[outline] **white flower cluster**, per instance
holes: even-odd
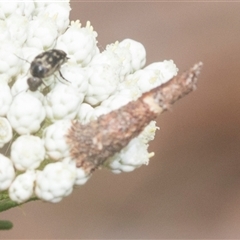
[[[84,124],[97,119],[100,115],[108,113],[138,98],[143,93],[167,81],[177,74],[178,70],[172,60],[154,63],[143,68],[146,60],[146,53],[143,45],[136,41],[128,39],[108,45],[104,51],[100,52],[97,43],[97,35],[89,21],[83,27],[78,20],[69,24],[69,14],[71,9],[68,1],[47,1],[41,2],[33,0],[24,2],[11,1],[11,3],[0,2],[0,148],[2,148],[0,156],[0,191],[8,190],[11,199],[19,203],[26,201],[34,195],[45,201],[57,202],[72,192],[74,186],[84,184],[91,177],[81,168],[76,168],[74,159],[71,159],[65,137],[66,131],[70,128],[72,120],[77,120]],[[154,138],[156,127],[155,122],[151,122],[139,136],[131,141],[126,147],[105,162],[104,167],[116,173],[131,171],[148,162],[153,153],[148,153],[148,142]],[[40,78],[41,83],[36,91],[30,91],[28,80],[31,76],[30,71],[30,64],[37,55],[52,49],[58,49],[64,51],[67,55],[68,59],[60,68],[61,73],[57,71],[46,78]]]

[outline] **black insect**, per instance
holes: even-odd
[[[69,81],[63,77],[60,71],[60,68],[62,64],[63,64],[69,59],[64,51],[56,49],[52,49],[44,52],[36,56],[32,62],[31,61],[30,70],[31,77],[27,79],[28,86],[31,91],[36,91],[41,84],[43,83],[42,78],[45,78],[53,74],[58,70],[60,75],[64,80]]]

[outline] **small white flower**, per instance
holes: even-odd
[[[82,103],[80,106],[78,113],[77,118],[81,123],[82,124],[86,124],[90,122],[91,121],[97,120],[98,117],[104,114],[106,114],[110,112],[112,110],[108,107],[102,106],[100,105],[94,108],[90,104],[86,103]]]
[[[131,55],[131,71],[128,73],[134,72],[137,70],[141,69],[144,65],[146,61],[146,51],[144,47],[141,43],[131,39],[125,39],[119,43],[120,48],[121,47],[124,47],[128,49]]]
[[[146,92],[166,82],[176,75],[178,70],[172,60],[167,61],[165,60],[166,61],[154,63],[149,65],[143,69],[138,70],[132,74],[130,74],[126,77],[125,82],[129,83],[133,82],[134,83],[136,82],[141,92]]]
[[[70,85],[59,83],[54,88],[50,93],[48,93],[44,100],[44,105],[46,112],[47,118],[52,122],[53,122],[64,119],[73,119],[76,117],[79,106],[82,103],[84,95],[78,92],[77,89]]]
[[[96,105],[100,103],[102,101],[106,99],[112,94],[116,91],[118,84],[119,80],[119,76],[120,75],[116,74],[115,69],[112,68],[108,65],[95,65],[93,66],[87,68],[87,69],[89,76],[89,84],[87,92],[85,99],[86,102],[92,105]]]
[[[44,10],[45,12],[46,7],[52,3],[52,1],[39,1],[33,0],[34,2],[35,7],[34,9],[33,16],[37,17],[39,15],[43,14]]]
[[[46,166],[43,170],[44,171],[38,171],[36,181],[36,185],[35,192],[38,197],[43,200],[55,203],[61,201],[62,198],[69,195],[72,192],[76,177],[76,166],[66,163],[62,162],[59,162],[55,163],[51,163]]]
[[[128,172],[132,171],[137,168],[144,164],[148,164],[149,158],[155,155],[153,154],[155,153],[149,153],[148,150],[148,145],[149,141],[153,140],[155,135],[155,130],[159,129],[156,125],[156,121],[151,121],[144,129],[139,136],[131,140],[129,144],[118,153],[108,159],[106,163],[104,164],[107,168],[111,169],[111,171],[115,173]]]
[[[44,119],[46,114],[43,106],[40,100],[30,94],[31,93],[25,92],[23,92],[19,94],[14,98],[9,110],[7,114],[7,117],[12,126],[15,131],[21,135],[26,134],[33,133],[37,132],[40,128],[40,125]]]
[[[11,40],[11,36],[9,30],[7,26],[6,21],[0,20],[0,43],[9,42]]]
[[[130,89],[125,89],[121,91],[120,91],[113,95],[108,98],[102,102],[100,106],[107,108],[108,108],[108,112],[110,112],[119,108],[127,104],[131,101],[135,100],[137,99],[132,96],[134,95]],[[138,97],[142,94],[140,94],[140,91],[138,91],[138,95],[137,92],[134,94],[139,96]]]
[[[12,163],[10,159],[1,154],[0,155],[0,191],[7,190],[13,180],[15,176],[15,171]]]
[[[8,84],[4,82],[0,82],[0,116],[5,116],[7,113],[10,107],[12,100],[12,96],[10,88]]]
[[[97,118],[96,114],[95,113],[94,109],[91,105],[86,103],[82,103],[79,108],[77,115],[77,119],[83,124],[85,124],[93,120],[96,120]]]
[[[8,142],[12,139],[12,128],[9,122],[6,118],[0,117],[0,148],[1,148]]]
[[[161,62],[157,62],[150,64],[143,69],[147,70],[149,69],[157,71],[160,71],[155,73],[159,74],[162,81],[162,83],[164,83],[168,81],[173,77],[177,75],[178,71],[178,69],[173,61],[174,60],[165,60]]]
[[[102,52],[97,54],[93,57],[91,61],[88,65],[88,67],[94,66],[98,66],[107,65],[112,68],[115,69],[116,74],[119,75],[120,75],[121,69],[121,61],[119,57],[114,51],[108,50],[108,48],[112,49],[109,47],[108,46],[110,45],[107,45],[106,50],[105,50]]]
[[[43,15],[36,18],[34,19],[29,23],[27,33],[27,40],[25,46],[39,48],[37,49],[46,50],[53,48],[53,44],[55,40],[57,37],[58,33],[56,24],[54,20],[48,16],[44,15]]]
[[[132,72],[131,59],[131,55],[129,49],[125,47],[121,47],[117,41],[115,44],[113,44],[107,45],[106,50],[106,51],[111,51],[116,54],[120,62],[120,66],[119,68],[120,72],[121,80],[127,75]]]
[[[14,14],[9,17],[9,18],[6,19],[6,23],[9,31],[11,40],[16,42],[19,46],[22,46],[26,40],[27,38],[28,18],[25,16],[21,16],[16,14]]]
[[[96,41],[97,34],[93,29],[93,28],[90,23],[91,22],[87,22],[86,27],[82,27],[78,19],[76,22],[71,22],[71,25],[65,33],[58,38],[57,44],[56,48],[63,49],[70,57],[72,61],[74,61],[84,67],[85,66],[90,62],[94,55],[96,55],[99,51],[97,47],[97,39]]]
[[[99,105],[100,106],[95,107],[94,110],[94,114],[98,117],[104,114],[106,114],[110,112],[111,111],[109,107],[107,107]]]
[[[1,1],[0,4],[0,19],[4,19],[10,17],[12,14],[23,15],[24,11],[24,3],[16,1],[10,0],[7,5],[5,1]]]
[[[135,82],[136,78],[137,80],[137,85],[139,88],[141,92],[146,92],[156,87],[161,85],[163,82],[160,73],[160,71],[157,72],[156,70],[148,69],[141,69],[131,74],[126,77],[126,81],[130,82],[133,81]]]
[[[91,176],[92,175],[86,174],[86,172],[81,168],[77,168],[76,171],[76,176],[75,183],[73,184],[78,185],[83,185],[88,181]]]
[[[24,173],[17,176],[11,185],[9,189],[9,197],[10,197],[12,201],[14,201],[18,203],[22,203],[26,201],[33,195],[34,189],[34,185],[36,177],[36,172],[34,171],[29,170]]]
[[[74,185],[84,185],[88,180],[91,176],[91,174],[85,172],[83,168],[77,168],[76,167],[76,164],[74,160],[69,157],[65,158],[62,162],[68,164],[73,166],[71,167],[76,168],[76,170],[76,177]]]
[[[70,86],[74,87],[78,92],[84,94],[87,92],[88,86],[88,76],[86,71],[85,68],[80,67],[78,64],[74,63],[69,63],[67,64],[66,64],[61,67],[61,72],[65,79],[66,79],[70,82]]]
[[[66,142],[65,135],[71,126],[71,120],[62,120],[55,123],[54,123],[45,129],[43,133],[43,138],[47,156],[53,160],[57,161],[62,160],[64,158],[69,156],[69,147],[67,143]]]
[[[42,139],[36,136],[28,135],[23,135],[19,137],[13,142],[13,143],[11,147],[11,160],[13,161],[15,168],[21,171],[36,169],[44,159],[45,155],[45,150],[44,145]]]
[[[118,94],[126,96],[126,98],[133,100],[137,100],[142,94],[142,92],[139,88],[137,84],[138,80],[135,76],[134,78],[134,74],[129,74],[124,80],[124,81],[119,84],[118,89]]]
[[[17,45],[10,42],[6,43],[5,42],[0,44],[0,82],[3,82],[10,83],[13,79],[15,77],[20,73],[21,69],[22,61],[18,56],[21,56],[21,51]]]
[[[28,18],[28,19],[32,19],[32,16],[34,13],[36,1],[34,0],[28,0],[30,1],[25,1],[24,4],[24,8],[23,10],[24,16]]]
[[[151,121],[144,129],[140,134],[138,137],[141,139],[142,139],[143,142],[147,144],[148,142],[153,140],[155,136],[156,130],[160,129],[160,128],[156,126],[156,121]]]
[[[51,1],[44,3],[46,4],[38,13],[38,17],[42,16],[48,16],[54,19],[56,23],[57,28],[59,33],[61,34],[65,32],[69,24],[69,17],[71,8],[69,4],[69,1],[59,1],[53,2],[55,1]]]
[[[115,173],[128,172],[132,171],[141,166],[144,164],[148,164],[149,158],[152,155],[147,152],[148,145],[144,143],[139,137],[132,139],[126,147],[122,149],[119,153],[117,153],[112,157],[110,157],[106,163],[104,165],[110,169],[111,169],[111,171]]]

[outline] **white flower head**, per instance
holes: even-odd
[[[132,72],[131,60],[131,56],[130,52],[128,48],[122,47],[120,46],[119,42],[114,43],[116,44],[111,44],[106,47],[106,51],[108,52],[112,52],[117,56],[120,63],[120,68],[119,66],[120,72],[121,79],[122,79],[127,75]]]
[[[23,135],[19,137],[13,142],[13,143],[11,147],[11,160],[13,161],[15,168],[21,171],[28,170],[28,169],[32,170],[37,168],[44,159],[45,155],[45,151],[44,144],[41,138],[37,137],[38,136],[27,135]]]
[[[102,101],[106,99],[112,94],[115,92],[118,86],[119,80],[119,75],[114,71],[116,70],[112,68],[108,65],[95,65],[88,68],[87,69],[89,76],[89,84],[86,95],[85,100],[88,103],[92,105],[96,105],[100,103]]]
[[[11,0],[7,3],[9,4],[6,4],[7,2],[3,1],[0,2],[0,19],[4,19],[3,20],[9,17],[11,17],[11,15],[15,14],[19,15],[23,15],[24,13],[24,8],[25,6],[23,2],[13,1],[15,0]]]
[[[69,156],[69,148],[67,144],[65,139],[65,135],[67,131],[71,126],[71,120],[60,120],[62,121],[58,121],[51,125],[46,128],[43,133],[43,138],[45,146],[47,156],[51,159],[57,161],[63,160],[64,158]]]
[[[69,24],[69,17],[70,11],[71,9],[69,5],[69,1],[58,1],[54,2],[50,1],[51,2],[46,2],[42,8],[40,7],[39,11],[38,12],[38,17],[43,16],[48,16],[52,17],[55,21],[57,26],[58,32],[61,33],[65,32]]]
[[[17,176],[14,180],[9,189],[9,197],[10,197],[12,201],[14,201],[18,203],[22,203],[26,201],[33,195],[34,191],[34,185],[36,177],[36,172],[34,171],[29,170],[24,173]]]
[[[56,48],[60,48],[65,50],[70,57],[72,61],[74,61],[84,67],[85,66],[90,62],[94,55],[98,53],[97,43],[96,36],[97,38],[97,34],[93,29],[93,28],[90,23],[91,22],[87,22],[86,27],[81,27],[79,20],[75,22],[71,22],[71,25],[67,31],[61,36],[58,39]]]
[[[116,74],[120,74],[121,68],[121,63],[120,59],[117,54],[112,51],[108,50],[108,45],[105,50],[97,54],[93,57],[91,61],[88,65],[88,67],[93,66],[100,65],[107,65],[112,68],[118,73]],[[112,44],[110,45],[114,45],[116,44]]]
[[[11,140],[13,135],[12,134],[12,128],[9,122],[6,118],[2,117],[0,117],[0,148],[2,148],[5,144]]]
[[[16,45],[17,43],[20,47],[26,41],[27,37],[28,18],[25,16],[18,15],[12,14],[8,19],[7,17],[6,22],[10,36],[11,41],[16,41]]]
[[[178,70],[176,66],[173,62],[172,60],[167,61],[167,60],[162,61],[164,62],[153,63],[149,65],[143,69],[138,70],[132,74],[130,74],[126,77],[125,81],[129,83],[132,82],[136,83],[136,84],[142,93],[150,90],[168,81],[177,74]]]
[[[85,124],[93,120],[96,120],[97,118],[96,114],[95,113],[94,109],[90,104],[86,103],[82,103],[79,108],[77,116],[77,119],[83,124]]]
[[[144,129],[141,133],[140,132],[139,138],[142,139],[143,142],[147,144],[148,142],[153,140],[155,136],[156,130],[159,130],[160,128],[156,126],[156,121],[151,121]]]
[[[12,96],[11,91],[9,85],[5,82],[0,82],[0,116],[6,116],[7,113],[10,107],[12,100]]]
[[[155,132],[158,128],[155,121],[151,121],[144,129],[141,134],[137,137],[131,140],[129,144],[118,153],[116,153],[112,158],[111,156],[105,164],[105,167],[109,168],[114,173],[129,172],[134,170],[144,164],[147,165],[150,157],[154,156],[154,153],[149,153],[148,150],[148,145],[149,141],[153,140],[155,135]]]
[[[108,161],[105,164],[106,167],[112,170],[113,173],[130,172],[138,168],[144,164],[147,165],[149,161],[149,157],[152,155],[147,151],[148,144],[147,146],[142,140],[138,138],[133,138],[127,146],[120,151],[120,153],[116,153],[113,157],[110,157]]]
[[[73,86],[59,83],[55,87],[46,97],[44,102],[44,106],[46,111],[47,118],[51,121],[53,122],[64,119],[73,119],[76,117],[78,109],[83,100],[84,95],[78,92]]]
[[[37,18],[33,19],[29,24],[27,29],[28,33],[27,37],[26,46],[31,47],[37,48],[41,50],[46,50],[50,49],[54,47],[53,45],[56,40],[58,33],[57,25],[56,24],[55,19],[52,18],[47,15],[42,15]],[[38,31],[35,30],[38,29]]]
[[[68,164],[68,165],[72,165],[73,169],[76,169],[76,176],[74,184],[75,186],[79,186],[83,185],[88,181],[91,176],[91,174],[87,173],[86,172],[83,168],[76,168],[76,164],[74,160],[69,157],[65,158],[64,159],[62,162]]]
[[[41,124],[44,119],[46,115],[45,110],[40,100],[39,100],[27,92],[23,92],[19,94],[14,98],[9,110],[7,114],[7,117],[13,128],[18,134],[26,134],[33,133],[37,132],[40,128]]]
[[[157,75],[161,78],[163,84],[169,80],[173,77],[177,75],[178,71],[178,69],[173,61],[174,60],[165,60],[161,62],[156,62],[149,65],[144,68],[146,70],[147,69],[155,70]]]
[[[18,45],[11,42],[5,42],[0,44],[0,57],[1,55],[0,62],[0,82],[4,82],[9,83],[20,73],[22,64],[22,60],[17,56],[21,56],[21,49],[19,49]]]
[[[79,94],[79,95],[84,94],[85,95],[87,91],[88,87],[88,77],[87,72],[85,68],[80,68],[78,64],[74,63],[70,63],[63,65],[61,68],[61,72],[64,77],[68,81],[70,86],[76,89]],[[65,83],[66,85],[66,82]]]
[[[15,177],[15,171],[12,163],[10,159],[1,154],[0,155],[0,191],[2,191],[8,189],[8,188]]]
[[[2,20],[0,20],[0,41],[1,43],[5,42],[9,42],[11,38],[11,35],[8,29],[6,21]]]
[[[146,51],[144,47],[141,43],[131,39],[125,39],[118,44],[120,45],[118,46],[127,48],[131,56],[131,72],[135,72],[137,70],[141,69],[144,65],[146,61]]]
[[[55,163],[51,163],[46,166],[43,170],[44,171],[39,171],[37,174],[36,183],[36,187],[35,192],[38,197],[43,200],[55,203],[61,201],[62,198],[67,196],[72,192],[76,177],[76,166],[62,162],[59,162]]]

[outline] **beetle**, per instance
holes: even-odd
[[[46,51],[37,55],[31,63],[29,72],[30,70],[31,77],[27,78],[27,83],[31,91],[36,91],[41,84],[43,83],[42,78],[45,78],[50,76],[56,72],[58,70],[60,75],[64,80],[68,81],[68,80],[64,78],[60,71],[60,67],[69,59],[64,51],[57,49],[52,49],[47,51]]]

